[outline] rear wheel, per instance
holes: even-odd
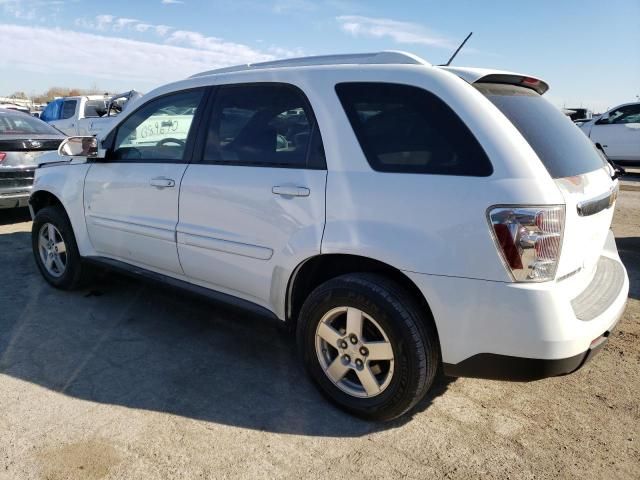
[[[304,304],[300,314],[297,333],[298,343],[306,368],[321,391],[332,401],[351,413],[370,419],[387,420],[400,416],[416,404],[425,394],[433,382],[439,362],[439,353],[436,334],[431,322],[412,297],[399,286],[382,276],[373,274],[348,274],[326,282],[313,291]]]
[[[81,285],[86,276],[86,268],[82,263],[72,228],[65,211],[60,206],[50,206],[42,209],[35,216],[32,227],[32,247],[35,260],[38,267],[45,280],[56,288],[65,289],[74,289]]]

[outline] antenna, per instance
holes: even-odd
[[[462,48],[473,34],[471,31],[468,35],[460,45],[455,51],[446,64],[440,65],[441,66],[449,66],[454,59]]]

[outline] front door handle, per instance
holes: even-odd
[[[279,195],[285,196],[300,197],[306,197],[310,195],[310,191],[307,187],[289,186],[273,186],[272,189],[272,193]]]
[[[151,179],[150,184],[150,185],[159,188],[175,187],[175,180],[169,178],[163,177],[158,177]]]

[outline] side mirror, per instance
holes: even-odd
[[[98,155],[98,142],[96,137],[92,136],[77,136],[75,137],[69,137],[61,143],[58,149],[58,154],[61,156],[81,156],[89,158],[96,158]]]
[[[608,124],[609,116],[609,115],[607,112],[599,117],[595,123],[598,125],[604,124]]]

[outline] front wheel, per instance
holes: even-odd
[[[41,273],[47,282],[57,288],[68,290],[76,288],[82,284],[86,273],[86,268],[82,263],[71,225],[64,210],[58,206],[48,206],[37,212],[32,225],[32,247],[35,261]]]
[[[432,384],[439,364],[439,351],[435,329],[427,313],[422,311],[417,302],[398,285],[382,276],[374,274],[349,274],[330,280],[314,290],[305,302],[300,314],[297,331],[298,346],[307,370],[323,394],[342,408],[361,417],[377,420],[390,420],[403,414],[422,399]]]

